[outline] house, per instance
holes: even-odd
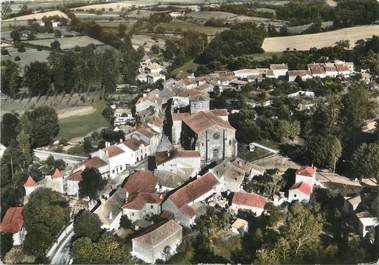
[[[200,161],[200,154],[198,151],[188,150],[168,150],[170,151],[157,152],[155,155],[155,168],[158,170],[169,171],[174,172],[179,169],[183,169],[187,168],[196,170],[195,176],[199,172],[201,168]]]
[[[245,170],[235,165],[228,160],[224,161],[213,168],[211,170],[217,177],[223,187],[222,189],[225,190],[235,192],[240,191],[242,188],[242,184],[244,179],[247,174],[246,174]]]
[[[158,194],[154,193],[140,192],[139,193],[135,193],[129,196],[127,201],[122,207],[123,215],[126,215],[130,221],[135,222],[135,221],[145,219],[145,218],[160,214],[160,204],[163,198]]]
[[[304,202],[308,202],[310,198],[312,191],[312,186],[309,184],[305,182],[297,182],[289,189],[288,194],[288,201],[290,202],[295,201]]]
[[[295,92],[287,95],[288,98],[305,97],[313,98],[315,97],[315,93],[312,91],[304,91],[300,90],[300,91]]]
[[[157,112],[160,111],[162,107],[162,102],[158,94],[156,95],[149,95],[143,94],[143,96],[138,99],[135,105],[136,109],[136,114],[137,114],[148,109],[150,107],[152,107],[156,113]]]
[[[172,127],[171,140],[174,145],[176,145],[180,144],[180,138],[182,127],[182,122],[185,118],[190,116],[190,114],[188,113],[172,113],[171,115],[172,123]]]
[[[176,249],[182,242],[182,228],[179,224],[172,220],[170,220],[159,226],[151,228],[141,235],[136,237],[132,239],[132,250],[131,254],[144,262],[149,263],[155,263],[156,260],[166,260],[172,255],[176,253]]]
[[[58,168],[55,168],[55,169],[53,173],[54,174],[48,175],[45,177],[46,188],[47,187],[55,191],[63,194],[65,192],[64,188],[65,182],[62,174]]]
[[[238,218],[232,223],[231,227],[231,231],[236,234],[242,235],[248,232],[248,222],[244,219]]]
[[[288,71],[288,65],[283,63],[281,64],[270,64],[270,70],[271,70],[274,77],[275,78],[277,78],[281,76],[286,76]]]
[[[356,218],[358,219],[358,227],[360,236],[365,237],[367,233],[369,233],[374,232],[375,228],[375,227],[379,225],[379,218],[377,217],[372,216],[369,212],[365,211],[364,212],[360,212],[356,214]]]
[[[107,141],[106,144],[105,148],[100,149],[95,152],[91,153],[91,158],[97,157],[107,163],[109,170],[109,177],[112,178],[125,171],[126,170],[127,160],[127,155],[124,151],[123,149],[116,145],[111,145]]]
[[[154,175],[157,177],[158,181],[158,191],[162,193],[163,193],[176,189],[182,185],[187,181],[192,178],[196,176],[198,172],[197,173],[195,169],[185,168],[180,168],[174,171],[158,170],[154,170]]]
[[[132,194],[143,192],[149,193],[153,193],[156,191],[157,185],[157,179],[153,174],[151,171],[145,170],[139,170],[141,171],[137,171],[129,176],[128,177],[126,182],[123,187],[124,192],[126,192],[126,200]]]
[[[238,210],[250,210],[254,215],[259,216],[263,213],[266,202],[265,198],[259,195],[254,193],[236,192],[233,195],[231,206],[231,210],[235,212],[238,212]]]
[[[349,76],[351,73],[349,66],[348,66],[344,64],[335,64],[335,66],[338,72],[338,75],[345,76]]]
[[[316,174],[317,168],[312,165],[313,166],[309,166],[303,167],[297,170],[295,174],[295,183],[299,183],[302,182],[306,183],[312,187],[316,182]]]
[[[331,77],[334,78],[338,75],[338,71],[334,63],[325,63],[324,65],[323,63],[324,70],[325,68],[325,73],[327,77]]]
[[[214,161],[218,162],[227,158],[234,158],[237,153],[237,143],[235,137],[235,129],[229,123],[210,111],[208,112],[201,111],[183,119],[182,123],[181,138],[181,143],[185,150],[195,150],[200,152],[202,165],[206,165]]]
[[[67,195],[71,196],[75,196],[78,197],[79,195],[79,184],[82,179],[82,174],[83,170],[79,170],[81,169],[74,171],[66,178],[67,188],[66,186],[66,191]]]
[[[23,186],[24,186],[25,192],[25,196],[27,197],[37,188],[37,184],[33,179],[31,176],[29,176]]]
[[[99,207],[93,212],[98,215],[99,218],[102,223],[102,228],[110,231],[118,229],[120,225],[120,221],[122,214],[122,207],[125,201],[125,192],[122,188],[118,188],[107,200],[101,199],[101,203]]]
[[[220,192],[219,182],[216,176],[211,172],[207,172],[205,175],[201,176],[184,186],[180,188],[173,193],[163,202],[162,207],[162,211],[164,210],[170,212],[174,215],[174,219],[181,224],[189,228],[193,223],[197,215],[196,210],[199,206],[198,203],[203,201],[217,193]]]
[[[310,71],[313,77],[325,78],[327,76],[325,70],[321,65],[317,63],[312,63],[314,64],[308,64],[308,71]]]
[[[21,245],[25,237],[26,233],[24,226],[23,211],[23,207],[10,207],[6,212],[1,222],[0,227],[0,232],[10,233],[13,234],[13,246],[17,246]]]
[[[288,71],[288,81],[291,82],[295,81],[297,77],[302,78],[300,79],[304,81],[312,77],[311,74],[311,72],[307,70],[292,70]]]
[[[155,131],[151,128],[148,126],[141,125],[135,130],[131,132],[125,136],[125,139],[134,139],[143,141],[148,147],[148,156],[155,153],[161,140],[162,136],[162,134]]]
[[[193,114],[202,111],[209,111],[210,109],[210,100],[208,95],[199,94],[201,95],[196,95],[191,97],[190,102],[190,110],[191,114]]]
[[[150,153],[149,145],[145,142],[143,140],[139,140],[134,138],[129,138],[122,143],[124,144],[119,145],[121,149],[123,149],[125,153],[126,163],[129,165],[136,165],[137,163],[142,161],[147,158]]]

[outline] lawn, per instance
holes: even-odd
[[[190,72],[195,72],[199,64],[194,63],[192,59],[181,66],[172,70],[171,74],[176,75],[179,71]]]
[[[93,131],[101,127],[105,127],[109,125],[105,119],[102,114],[104,107],[104,101],[100,101],[95,103],[96,111],[90,114],[81,116],[74,116],[66,118],[60,119],[59,122],[60,128],[60,132],[57,138],[63,138],[68,140],[73,138],[78,137],[84,136]]]
[[[238,156],[243,159],[249,161],[254,161],[268,156],[272,154],[269,152],[260,148],[254,148],[256,149],[252,152],[250,152],[248,148],[249,148],[248,145],[243,144],[239,144],[238,147]]]
[[[176,32],[181,31],[181,32],[188,31],[193,31],[206,34],[209,35],[214,35],[218,32],[224,30],[226,28],[221,28],[205,26],[187,22],[179,20],[174,20],[168,23],[161,23],[158,25],[162,27],[167,31],[172,31]]]

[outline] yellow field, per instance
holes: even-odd
[[[312,34],[307,34],[290,36],[282,37],[275,37],[265,38],[262,47],[265,52],[280,52],[288,50],[298,50],[302,51],[311,49],[312,48],[321,48],[333,46],[339,41],[348,40],[350,44],[350,48],[354,47],[357,40],[370,38],[374,35],[379,35],[379,25],[366,25],[368,26],[363,26],[347,28],[338,30],[320,33]]]

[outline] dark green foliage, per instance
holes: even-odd
[[[364,143],[354,152],[352,159],[352,166],[355,177],[361,178],[365,178],[376,177],[377,181],[379,181],[379,142],[375,142],[377,143],[372,143],[368,144]]]
[[[120,227],[124,228],[125,229],[130,229],[134,230],[134,226],[132,222],[128,219],[127,215],[123,215],[120,220]]]
[[[17,95],[20,85],[20,71],[19,66],[15,63],[9,60],[6,60],[1,62],[1,90],[2,92],[10,97],[14,97]]]
[[[2,259],[3,259],[7,252],[12,248],[13,244],[13,234],[1,232],[0,235],[0,251],[1,251],[0,255]]]
[[[48,64],[44,62],[40,62],[36,61],[25,67],[24,82],[27,87],[29,87],[30,91],[30,92],[33,96],[46,94],[50,87],[50,77]]]
[[[11,142],[12,141],[16,141],[16,138],[19,131],[18,128],[19,121],[18,117],[14,114],[10,113],[5,113],[2,118],[1,125],[1,142],[4,146],[8,146]]]
[[[87,211],[81,211],[76,217],[74,223],[74,228],[75,236],[79,238],[82,237],[87,237],[91,239],[92,241],[96,241],[97,239],[100,235],[102,231],[101,226],[102,223],[97,215],[91,212]]]
[[[98,193],[103,189],[106,184],[106,180],[104,180],[98,170],[94,168],[86,168],[82,173],[82,180],[79,184],[79,193],[81,197],[85,197],[88,196],[89,198],[94,200],[98,198]]]
[[[338,26],[342,26],[347,27],[356,25],[371,24],[379,18],[379,3],[375,0],[362,0],[358,1],[354,0],[346,0],[344,1],[340,1],[337,6],[335,10],[335,18],[334,23]]]
[[[26,253],[39,256],[43,256],[48,247],[50,246],[63,227],[69,222],[69,218],[70,210],[66,200],[59,194],[49,189],[41,188],[32,193],[29,201],[24,208],[24,221],[27,232],[28,230],[24,243],[24,249]]]

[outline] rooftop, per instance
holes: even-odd
[[[16,233],[20,231],[22,227],[24,222],[23,217],[23,207],[10,207],[6,212],[4,216],[0,225],[0,231],[3,232],[12,233]]]
[[[29,176],[24,184],[24,187],[32,187],[36,185],[36,183],[31,176]]]
[[[233,195],[232,204],[234,204],[252,207],[263,209],[266,203],[266,199],[263,197],[257,194],[253,193],[249,193],[235,192]]]
[[[157,178],[155,177],[151,171],[145,170],[141,170],[136,172],[128,177],[123,189],[130,194],[132,193],[147,192],[154,193],[157,182]]]
[[[314,177],[314,176],[316,172],[317,168],[313,166],[306,166],[301,168],[296,171],[296,175],[306,176],[313,177]]]
[[[195,133],[200,133],[212,126],[217,126],[232,130],[236,129],[230,125],[227,121],[225,121],[213,113],[211,112],[207,112],[201,111],[199,112],[194,114],[188,117],[183,120]]]
[[[182,233],[182,228],[179,224],[172,220],[170,220],[151,231],[149,231],[133,239],[133,241],[138,241],[142,243],[151,247],[153,247],[159,243],[165,240],[165,239],[178,232]]]
[[[140,192],[131,196],[129,196],[128,201],[121,207],[128,209],[142,210],[146,203],[155,204],[159,204],[162,200],[163,199],[159,194],[153,193]]]
[[[109,157],[113,157],[118,155],[124,152],[122,149],[115,145],[113,145],[102,149],[107,155]]]
[[[303,193],[309,195],[312,193],[312,187],[309,185],[303,182],[298,182],[300,183],[296,183],[289,189],[292,190],[298,190]]]

